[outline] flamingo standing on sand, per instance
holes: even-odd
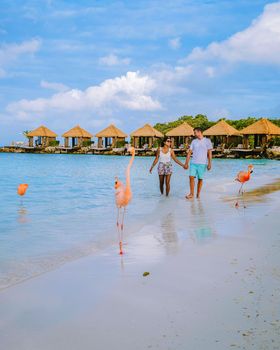
[[[125,186],[116,176],[115,183],[115,199],[118,212],[117,217],[117,226],[119,234],[119,241],[120,255],[124,254],[122,248],[123,244],[123,238],[124,222],[124,218],[125,210],[127,206],[130,202],[132,198],[132,192],[130,182],[130,170],[134,160],[135,155],[135,151],[134,147],[130,147],[128,150],[131,154],[132,156],[127,167],[126,172],[126,181]],[[121,221],[120,223],[120,219],[121,217]]]
[[[238,194],[243,196],[243,192],[242,190],[245,183],[246,182],[250,180],[251,173],[253,173],[253,165],[249,164],[251,165],[248,165],[248,170],[246,171],[240,171],[237,175],[235,180],[241,183],[240,190],[239,188]],[[239,205],[238,200],[235,205],[235,207],[239,208]]]

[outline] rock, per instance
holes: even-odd
[[[56,147],[49,146],[45,148],[44,151],[40,152],[43,153],[55,153],[56,149]]]

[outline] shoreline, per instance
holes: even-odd
[[[0,153],[32,154],[57,154],[80,155],[95,155],[118,156],[130,156],[130,153],[123,150],[124,149],[116,150],[112,149],[104,150],[85,148],[75,149],[58,149],[54,147],[49,147],[45,149],[37,148],[39,149],[33,149],[18,147],[10,146],[0,148]],[[273,149],[268,149],[262,152],[258,149],[247,149],[249,150],[238,149],[219,151],[214,149],[213,152],[212,157],[216,159],[267,159],[280,160],[280,151]],[[140,149],[136,149],[135,156],[140,157],[154,157],[156,154],[156,150],[147,149],[147,150]],[[181,150],[175,149],[174,152],[179,157],[185,157],[188,150]]]

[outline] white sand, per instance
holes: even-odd
[[[98,255],[92,256],[67,264],[59,269],[0,292],[0,343],[3,350],[60,350],[95,349],[100,350],[119,349],[126,350],[159,349],[206,350],[231,349],[280,349],[280,260],[279,253],[280,243],[279,206],[266,206],[266,210],[255,207],[237,211],[231,206],[224,204],[223,212],[216,211],[215,207],[196,202],[190,203],[170,197],[169,202],[163,200],[159,212],[137,235],[129,236],[123,259],[117,255],[115,246],[110,247]],[[141,276],[144,271],[149,271],[150,275],[146,277]],[[254,216],[254,210],[261,213]]]

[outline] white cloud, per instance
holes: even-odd
[[[181,46],[181,41],[180,37],[175,37],[177,38],[170,39],[168,43],[169,47],[175,50],[180,48]]]
[[[69,87],[61,83],[52,82],[48,82],[48,81],[43,80],[40,82],[40,86],[43,88],[44,88],[57,91],[59,92],[63,92],[69,90]]]
[[[207,66],[205,69],[206,74],[209,78],[213,78],[215,75],[215,68],[211,66]]]
[[[95,46],[91,45],[86,45],[79,41],[70,39],[56,39],[54,40],[48,40],[48,50],[55,51],[56,54],[58,52],[56,51],[68,52],[72,54],[73,54],[73,52],[83,51],[87,50],[87,52]]]
[[[88,15],[101,13],[105,11],[106,9],[102,7],[92,7],[94,6],[90,7],[80,8],[72,9],[58,10],[51,12],[50,16],[51,15],[53,17],[62,18],[73,17],[83,15]]]
[[[5,44],[1,45],[0,50],[0,77],[6,75],[5,69],[5,65],[6,66],[12,62],[15,61],[21,56],[25,54],[32,54],[39,50],[40,44],[41,44],[40,40],[36,39],[31,39],[33,40],[26,41],[19,44]]]
[[[99,63],[103,65],[113,66],[118,65],[129,65],[131,61],[130,58],[119,58],[117,55],[113,54],[109,54],[109,55],[102,57],[99,59]]]
[[[89,114],[98,113],[120,109],[124,109],[138,111],[149,111],[158,110],[162,108],[159,102],[151,96],[152,91],[156,88],[156,84],[153,79],[146,75],[142,75],[138,72],[128,72],[126,75],[106,80],[99,85],[89,87],[85,90],[73,89],[63,92],[56,93],[49,98],[39,98],[32,100],[23,99],[9,104],[6,108],[7,112],[15,115],[18,119],[27,120],[36,117],[36,114],[42,114],[46,115],[56,113],[85,112]]]
[[[220,60],[232,63],[237,62],[263,63],[266,64],[280,64],[279,55],[280,57],[280,2],[276,2],[265,6],[263,13],[258,18],[254,20],[248,28],[233,35],[226,40],[221,42],[214,42],[204,49],[199,47],[195,48],[187,58],[187,61],[197,62],[198,61],[209,61]]]
[[[6,76],[6,71],[4,69],[0,67],[0,78],[2,78]]]
[[[211,113],[211,116],[212,114],[214,120],[216,120],[220,118],[226,118],[230,117],[231,113],[230,112],[227,108],[216,108],[218,109],[214,109]]]

